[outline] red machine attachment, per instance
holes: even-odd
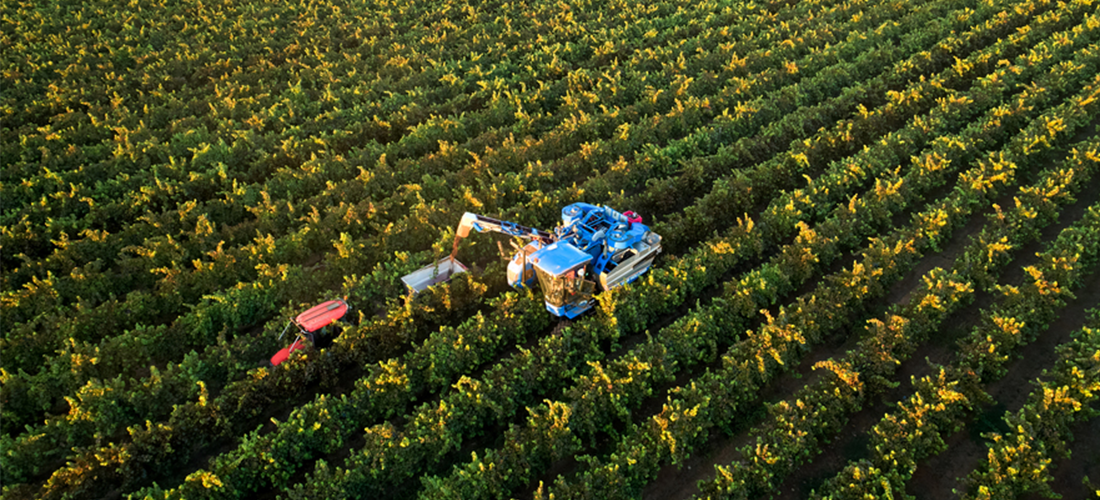
[[[272,367],[277,366],[288,359],[291,352],[305,349],[306,345],[302,341],[302,336],[297,336],[294,342],[289,346],[278,351],[270,360],[271,365]]]
[[[632,211],[627,211],[622,213],[627,219],[628,223],[643,223],[643,218],[639,215]]]
[[[313,307],[297,316],[294,321],[298,325],[307,332],[313,332],[338,320],[344,316],[348,310],[349,306],[344,300],[337,299],[328,301]]]
[[[295,341],[289,346],[278,351],[270,360],[271,366],[277,366],[287,360],[292,352],[307,348],[302,340],[308,339],[312,345],[314,341],[314,333],[342,318],[347,312],[349,308],[348,304],[343,299],[335,299],[319,304],[300,314],[288,324],[279,338],[282,338],[292,325],[298,328]]]

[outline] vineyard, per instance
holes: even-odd
[[[0,499],[644,499],[1100,498],[1100,215],[1100,2],[1093,0],[686,0],[634,1],[148,0],[13,0],[2,3],[0,110]],[[540,291],[509,287],[499,234],[469,239],[458,255],[471,271],[412,296],[400,278],[452,252],[457,223],[467,211],[552,230],[565,206],[580,202],[637,212],[661,239],[662,253],[639,280],[598,294],[594,309],[570,321],[549,314]],[[331,344],[295,351],[278,367],[267,360],[288,342],[279,334],[297,313],[336,297],[351,305]]]

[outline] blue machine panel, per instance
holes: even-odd
[[[553,276],[557,276],[577,266],[586,264],[593,259],[591,255],[582,251],[570,243],[558,241],[544,247],[531,255],[536,267]]]

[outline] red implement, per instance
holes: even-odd
[[[287,360],[292,352],[307,348],[303,341],[307,337],[313,343],[313,333],[329,325],[343,317],[347,312],[350,306],[342,299],[335,299],[323,303],[311,308],[297,316],[292,323],[298,327],[297,337],[291,345],[278,351],[270,360],[272,366],[277,366]],[[292,325],[288,324],[286,329],[290,329]]]
[[[629,223],[643,223],[643,218],[639,215],[632,211],[627,211],[622,213],[627,219]]]
[[[325,302],[314,307],[300,314],[295,318],[295,322],[308,332],[314,332],[328,325],[344,316],[348,310],[348,305],[344,300],[337,299]]]
[[[300,338],[295,340],[295,342],[289,346],[278,351],[270,360],[272,366],[277,366],[288,359],[292,351],[305,350],[306,346]]]

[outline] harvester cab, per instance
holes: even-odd
[[[547,309],[556,316],[573,319],[593,307],[595,293],[632,282],[649,269],[660,250],[660,236],[652,232],[637,214],[630,212],[621,213],[610,208],[583,203],[575,203],[562,208],[562,223],[552,233],[467,212],[460,221],[451,255],[402,278],[412,294],[448,280],[468,268],[456,259],[460,241],[472,230],[479,232],[497,232],[529,240],[522,246],[516,245],[517,252],[508,262],[507,275],[508,283],[516,288],[530,287],[537,283],[542,287]]]
[[[269,359],[272,367],[277,366],[287,360],[294,351],[305,349],[308,345],[304,342],[308,340],[310,345],[316,346],[319,339],[327,336],[328,326],[344,317],[350,308],[344,299],[334,299],[322,303],[307,310],[296,317],[287,325],[279,337],[280,341],[293,327],[295,336],[295,340],[287,347],[282,349]]]
[[[588,310],[596,287],[596,282],[586,279],[586,268],[593,261],[593,257],[567,242],[558,241],[541,249],[532,260],[539,283],[543,290],[547,308],[553,315],[573,318]]]

